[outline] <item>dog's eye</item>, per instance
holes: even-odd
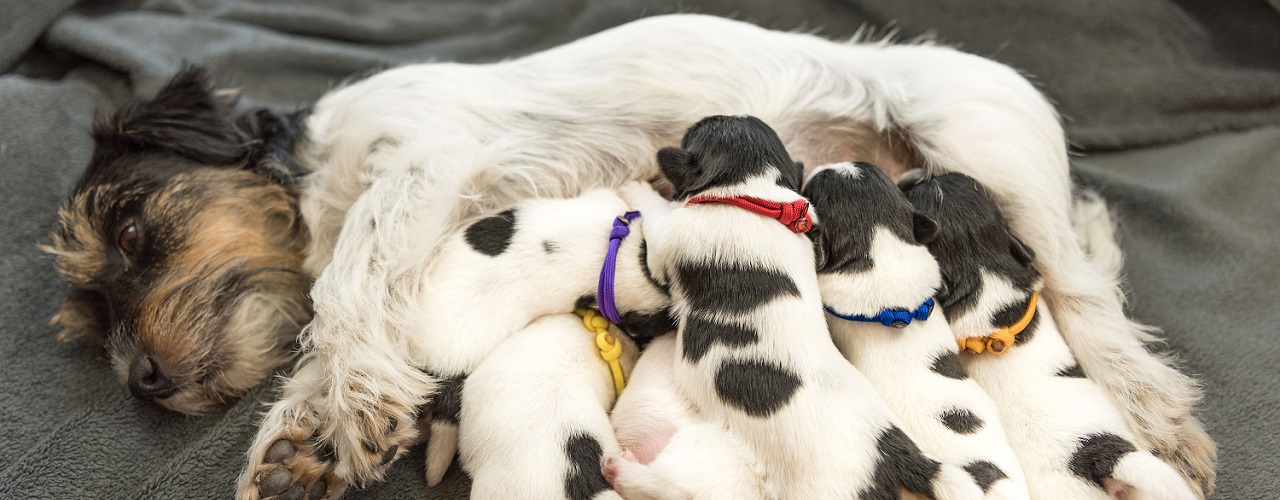
[[[121,230],[117,238],[117,245],[126,256],[132,256],[136,250],[139,237],[138,227],[136,221],[129,221]]]

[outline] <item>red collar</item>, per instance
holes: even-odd
[[[796,233],[806,233],[813,227],[813,222],[808,213],[809,202],[802,198],[786,203],[745,196],[724,197],[708,196],[700,196],[688,200],[687,204],[716,203],[724,203],[732,205],[775,219]]]

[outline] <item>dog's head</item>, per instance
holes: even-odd
[[[822,294],[828,305],[849,313],[873,313],[884,307],[915,307],[941,289],[941,279],[937,264],[924,246],[934,240],[940,228],[932,218],[915,210],[886,174],[870,163],[840,163],[817,168],[805,185],[803,193],[823,219],[808,234],[813,241]]]
[[[939,235],[927,246],[939,262],[948,291],[937,296],[957,333],[972,335],[1013,324],[1025,313],[1030,295],[1040,286],[1039,273],[1033,268],[1034,252],[1012,233],[998,206],[983,187],[973,179],[962,174],[951,173],[939,176],[903,179],[901,186],[914,208],[939,222]]]
[[[704,118],[688,129],[679,148],[667,147],[658,152],[659,168],[673,187],[672,199],[683,200],[713,188],[737,185],[757,178],[767,178],[779,186],[795,191],[799,191],[803,173],[803,165],[792,161],[782,142],[773,129],[757,118],[749,116],[717,116]]]
[[[298,198],[287,154],[298,127],[291,120],[262,109],[235,116],[230,100],[216,95],[200,69],[185,68],[155,98],[134,103],[93,125],[95,149],[89,166],[58,213],[57,226],[44,250],[53,255],[56,269],[69,286],[69,295],[51,322],[61,326],[60,339],[84,337],[105,346],[116,372],[134,395],[184,413],[199,413],[254,386],[290,357],[295,337],[311,313],[305,294],[311,279],[301,271],[301,250],[308,236],[297,211]]]

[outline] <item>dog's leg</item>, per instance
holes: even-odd
[[[1038,266],[1046,280],[1046,296],[1066,338],[1085,372],[1109,393],[1145,446],[1177,467],[1186,478],[1207,494],[1213,489],[1216,448],[1191,411],[1201,396],[1196,382],[1145,350],[1142,340],[1149,338],[1149,329],[1125,318],[1116,282],[1089,262],[1071,226],[1071,189],[1063,130],[1050,103],[1026,80],[1012,69],[982,58],[941,48],[904,46],[887,48],[881,55],[898,76],[894,82],[903,92],[886,94],[905,97],[900,103],[883,96],[891,120],[907,133],[924,166],[933,172],[954,171],[968,174],[993,192],[1010,220],[1015,233],[1035,247]]]
[[[319,436],[319,420],[306,403],[319,390],[318,383],[321,377],[321,365],[311,362],[310,356],[304,356],[298,363],[297,371],[284,383],[282,398],[271,406],[260,426],[249,452],[249,464],[238,480],[236,497],[240,499],[307,498],[339,497],[347,484],[331,473],[333,468],[333,448]]]

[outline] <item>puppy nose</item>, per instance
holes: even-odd
[[[161,370],[153,358],[147,354],[143,354],[136,359],[130,367],[128,381],[130,391],[136,398],[148,400],[168,397],[175,392],[176,388],[172,382]]]

